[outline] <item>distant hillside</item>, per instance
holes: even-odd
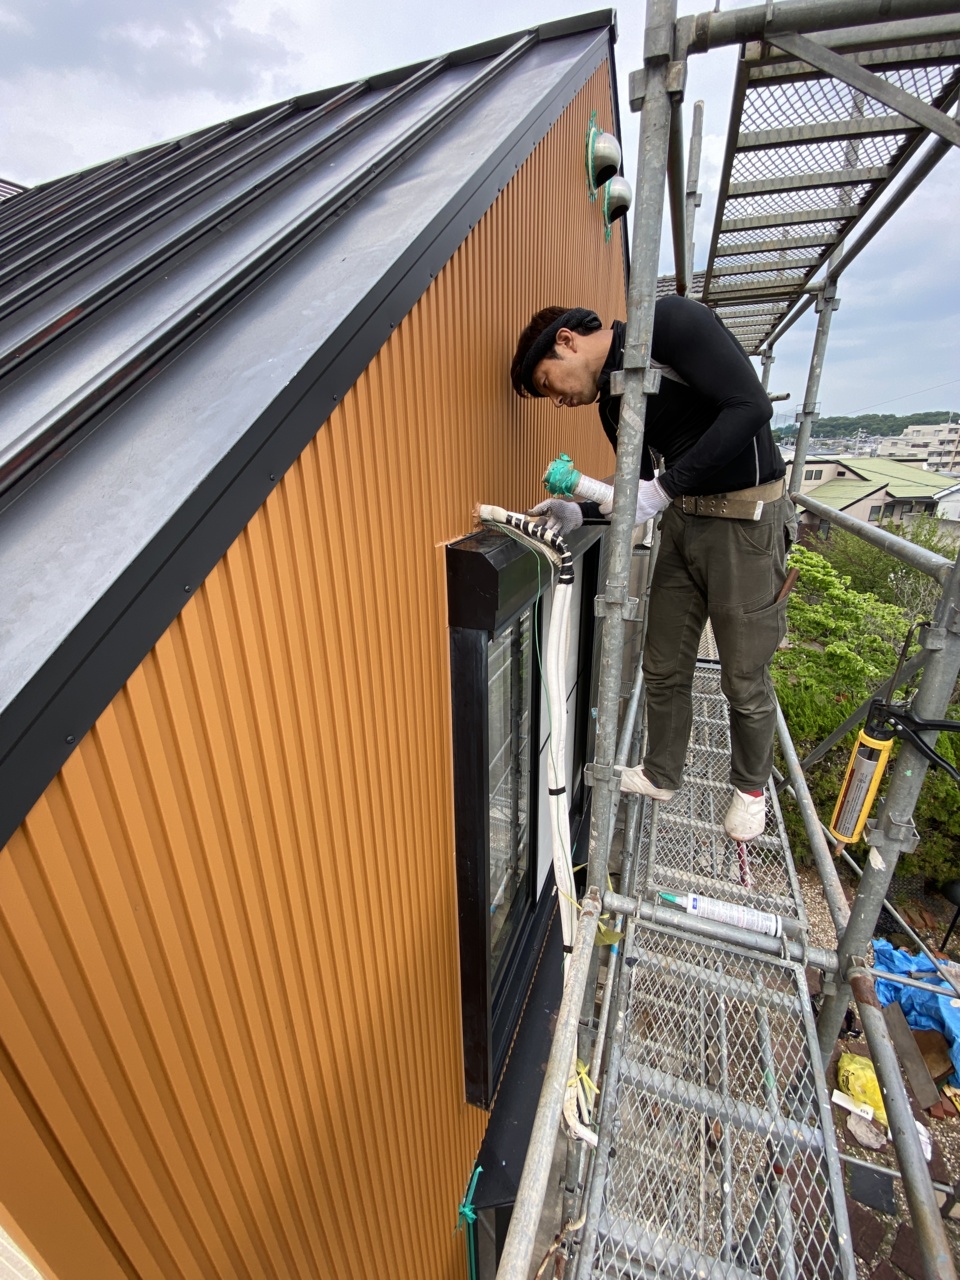
[[[960,420],[957,410],[949,411],[945,409],[923,412],[905,416],[868,414],[851,417],[840,416],[832,417],[821,417],[815,427],[816,437],[852,436],[862,429],[866,434],[887,436],[900,434],[910,425],[940,424],[948,421],[949,416],[954,421]]]
[[[867,414],[851,417],[843,416],[821,417],[814,427],[813,439],[852,437],[861,429],[866,435],[893,436],[901,434],[908,426],[938,424],[951,420],[960,422],[960,413],[956,410],[942,409],[901,416],[890,414]],[[777,438],[794,438],[797,426],[791,425],[778,428],[774,433]]]

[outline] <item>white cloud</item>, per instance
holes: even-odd
[[[8,34],[28,35],[32,33],[33,28],[25,14],[15,12],[5,6],[0,6],[0,29]]]

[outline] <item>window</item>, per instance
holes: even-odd
[[[815,480],[821,479],[823,475],[823,470],[819,468],[813,470],[813,474],[812,478]]]
[[[489,874],[490,954],[495,983],[512,933],[530,895],[530,788],[532,701],[531,697],[533,609],[526,609],[517,621],[488,643],[487,665],[488,671]]]
[[[555,908],[547,798],[546,757],[549,717],[544,705],[538,660],[547,640],[553,590],[550,570],[534,551],[495,530],[484,530],[447,547],[447,590],[451,656],[454,807],[465,1089],[468,1102],[485,1107],[491,1104]],[[588,791],[581,778],[588,745],[595,632],[593,606],[599,567],[601,528],[584,528],[567,540],[574,555],[576,579],[572,610],[573,646],[567,668],[568,745],[567,766],[571,839],[575,844],[589,816]]]
[[[907,502],[902,505],[900,513],[901,517],[907,514],[911,514],[914,509],[914,504]]]
[[[895,503],[891,502],[886,502],[883,507],[883,518],[891,518],[893,515],[895,507]]]
[[[841,478],[846,476],[847,472],[844,470],[837,470],[837,478]]]
[[[804,480],[811,480],[813,477],[813,473],[812,468],[804,471]]]
[[[870,508],[868,519],[870,521],[879,520],[881,515],[881,505],[875,505]]]

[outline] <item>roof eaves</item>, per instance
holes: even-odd
[[[374,275],[351,295],[336,325],[322,309],[315,312],[316,341],[307,360],[300,304],[294,306],[296,324],[288,351],[290,372],[281,385],[275,366],[255,404],[244,394],[242,420],[218,401],[221,416],[233,433],[218,434],[219,424],[207,423],[207,441],[220,452],[205,457],[202,474],[180,453],[179,469],[162,493],[151,484],[149,522],[129,505],[126,520],[137,514],[137,541],[113,538],[109,566],[85,558],[84,547],[60,538],[72,557],[57,562],[56,573],[72,584],[53,616],[38,609],[18,630],[18,664],[9,668],[0,723],[0,775],[17,774],[17,787],[0,785],[0,844],[70,753],[58,725],[68,723],[74,736],[85,732],[136,664],[183,606],[183,583],[201,581],[274,487],[274,482],[317,431],[317,406],[336,402],[360,374],[395,324],[411,307],[596,68],[607,59],[616,96],[610,27],[573,49],[557,51],[557,73],[534,101],[523,95],[506,131],[492,135],[480,161],[451,135],[439,144],[459,155],[463,172],[456,187],[439,189],[428,210],[408,191],[405,199],[418,211],[405,248],[378,264]],[[29,573],[49,543],[35,522],[38,515],[56,524],[71,509],[94,531],[100,527],[87,499],[95,493],[108,502],[104,468],[123,465],[111,443],[123,429],[124,450],[136,449],[128,430],[135,424],[148,447],[172,458],[169,432],[179,433],[189,416],[170,408],[170,387],[151,375],[131,393],[122,417],[107,405],[72,455],[70,466],[57,465],[32,482],[2,514],[8,536],[11,522],[24,538],[6,537],[7,554],[28,591]],[[228,347],[241,310],[235,305],[200,334],[215,346],[202,350],[198,340],[185,344],[176,361],[179,379],[194,377],[199,364],[209,377],[211,354],[217,354],[223,368],[250,344]],[[398,219],[390,201],[357,202],[353,235],[387,246],[370,233],[383,224],[395,231]],[[250,287],[241,300],[253,308],[253,328],[289,295],[274,271],[263,286]],[[489,131],[486,106],[475,108],[470,128]],[[421,147],[410,162],[428,172],[428,153]],[[69,572],[73,562],[92,566],[80,581]],[[336,221],[337,236],[349,233],[349,220]],[[173,386],[183,404],[189,387]],[[105,415],[109,431],[94,431]],[[41,645],[32,641],[42,622]],[[301,261],[309,245],[290,258]]]
[[[827,481],[808,491],[806,496],[816,497],[818,501],[826,502],[828,506],[832,504],[827,500],[831,496],[839,494],[839,503],[836,509],[843,510],[852,505],[885,490],[884,484],[871,489],[871,482],[867,481],[860,485],[848,485],[845,479]]]

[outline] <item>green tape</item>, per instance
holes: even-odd
[[[563,453],[550,464],[543,476],[543,483],[548,492],[556,496],[574,496],[582,475],[575,467],[569,455]]]

